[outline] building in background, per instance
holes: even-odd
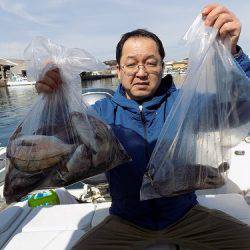
[[[188,63],[188,58],[185,58],[185,59],[177,61],[168,61],[164,62],[165,67],[164,68],[164,75],[169,74],[174,74],[176,73],[181,74],[185,74],[187,69]]]

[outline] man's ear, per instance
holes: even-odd
[[[119,80],[121,80],[121,69],[119,65],[119,64],[116,65],[116,69],[117,75]]]

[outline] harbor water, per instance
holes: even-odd
[[[22,120],[25,116],[35,101],[37,96],[37,93],[34,85],[28,85],[26,86],[0,87],[0,147],[6,147],[9,138],[17,126]],[[115,90],[119,82],[118,78],[106,78],[108,79],[103,79],[91,81],[85,81],[81,84],[83,88],[106,88]],[[175,84],[178,86],[183,82],[184,75],[177,74],[173,75]]]
[[[6,147],[8,142],[9,138],[16,128],[18,124],[22,121],[31,107],[36,101],[37,93],[34,85],[23,85],[25,86],[0,87],[0,151],[2,147]],[[82,88],[106,88],[115,90],[118,84],[118,78],[106,78],[108,79],[103,79],[91,81],[84,81],[82,84]],[[6,165],[5,155],[0,155],[0,187],[3,183],[4,177],[2,170]],[[0,211],[4,209],[7,206],[3,198],[0,193]]]
[[[9,138],[17,126],[22,120],[30,109],[36,99],[37,95],[36,89],[35,89],[34,85],[28,85],[24,86],[2,87],[0,89],[0,147],[6,147]],[[103,79],[92,81],[84,81],[82,85],[83,88],[104,88],[115,89],[118,84],[118,78],[109,78],[107,79]]]

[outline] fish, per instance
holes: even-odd
[[[93,157],[92,161],[94,166],[96,167],[100,164],[104,162],[107,162],[110,152],[111,147],[116,146],[114,145],[113,144],[113,137],[110,130],[109,131],[109,127],[100,120],[99,120],[92,116],[90,116],[89,119],[94,131],[96,143],[96,149],[97,147],[96,153],[93,153]]]
[[[36,188],[44,177],[44,175],[41,171],[39,172],[26,172],[18,170],[10,161],[8,165],[8,170],[6,173],[5,177],[5,181],[3,193],[7,204],[9,204],[12,202],[16,201],[20,201],[20,199]]]
[[[62,141],[54,136],[36,135],[26,135],[17,138],[11,141],[7,149],[7,156],[11,161],[19,170],[29,172],[35,171],[51,167],[56,164],[62,160],[72,152],[75,147],[73,144],[66,144]]]
[[[23,135],[23,130],[21,124],[11,137],[7,149],[7,156],[10,163],[6,173],[4,195],[7,202],[19,201],[23,196],[36,189],[40,189],[65,186],[101,173],[127,161],[131,161],[131,157],[127,154],[125,150],[113,133],[111,127],[96,117],[88,114],[77,112],[71,112],[68,117],[67,122],[61,126],[57,124],[42,126],[31,135]]]
[[[90,150],[85,146],[87,145],[82,144],[77,147],[70,159],[66,164],[66,169],[67,167],[68,172],[73,173],[87,172],[90,168],[92,164],[92,156]]]
[[[110,126],[104,123],[103,121],[92,115],[84,115],[78,112],[73,112],[69,115],[71,116],[72,126],[76,130],[78,135],[81,139],[82,143],[92,150],[92,160],[93,168],[99,168],[100,164],[105,165],[109,165],[108,170],[114,167],[120,163],[131,160],[130,156],[126,152],[120,143],[114,135]]]
[[[72,127],[72,128],[79,137],[81,141],[81,144],[85,144],[88,148],[90,148],[94,151],[98,151],[97,146],[95,140],[95,134],[93,130],[94,129],[92,125],[89,120],[90,116],[86,114],[78,112],[73,112],[71,113],[70,114],[70,123]]]
[[[132,161],[131,160],[131,158],[127,153],[121,144],[115,136],[110,126],[105,124],[105,123],[93,116],[90,116],[89,119],[91,124],[94,129],[95,138],[97,147],[98,147],[97,152],[97,154],[93,153],[92,160],[93,164],[96,169],[100,168],[102,169],[104,168],[100,165],[106,165],[106,170],[112,169],[114,167],[124,162]],[[100,171],[99,173],[103,172],[104,171]]]
[[[226,162],[221,163],[217,168],[208,165],[196,164],[191,164],[183,166],[175,165],[170,161],[166,161],[164,166],[156,170],[155,173],[149,171],[144,174],[144,178],[142,187],[141,192],[141,196],[143,200],[166,196],[164,197],[168,197],[174,196],[201,189],[211,189],[220,187],[225,184],[225,178],[223,173],[229,169],[229,164]]]

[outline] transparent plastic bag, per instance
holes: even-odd
[[[218,30],[204,25],[201,15],[199,15],[186,34],[184,38],[190,47],[187,75],[170,112],[167,117],[151,157],[143,179],[141,190],[141,200],[156,198],[164,196],[173,196],[199,189],[217,188],[225,184],[227,171],[230,167],[230,149],[239,143],[248,134],[250,127],[250,80],[245,73],[235,61],[230,52],[228,40],[221,41],[217,35]]]
[[[84,71],[88,71],[104,69],[105,66],[84,50],[78,49],[66,49],[65,47],[56,45],[46,38],[39,37],[34,39],[25,51],[25,55],[28,62],[28,70],[29,77],[36,81],[40,80],[49,69],[59,69],[60,75],[62,79],[62,83],[56,90],[49,94],[43,93],[38,96],[37,100],[25,118],[10,138],[7,148],[7,156],[10,163],[8,167],[5,179],[4,194],[7,202],[16,201],[35,189],[40,189],[52,187],[61,187],[100,173],[110,169],[131,159],[127,154],[122,146],[112,132],[111,128],[102,121],[96,116],[94,111],[83,102],[81,94],[80,73]]]

